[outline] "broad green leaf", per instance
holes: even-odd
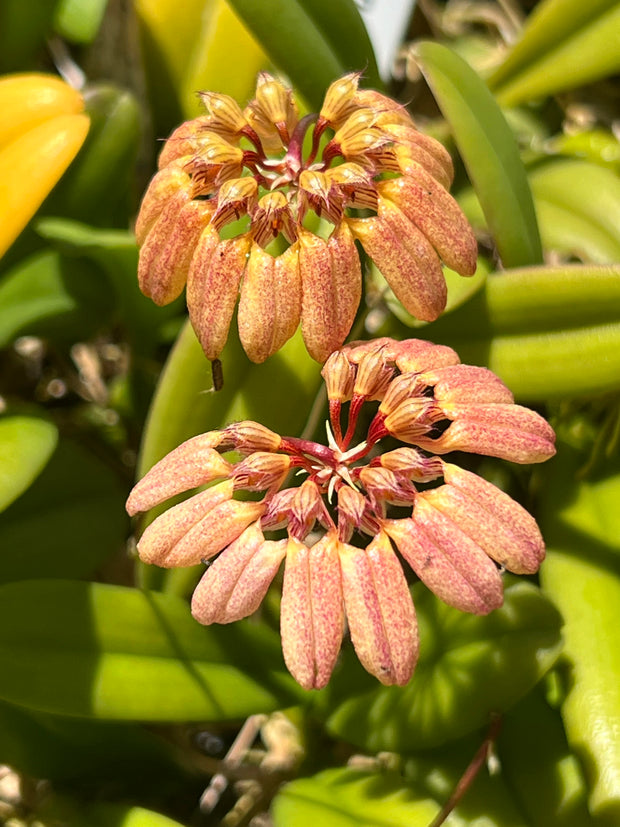
[[[128,520],[124,512],[124,503],[127,493],[126,487],[109,465],[74,442],[62,439],[49,462],[25,494],[0,516],[0,583],[15,580],[46,577],[80,577],[91,573],[105,560],[124,549]]]
[[[620,199],[618,179],[612,170],[605,169],[598,165],[578,160],[558,160],[541,166],[529,174],[543,246],[546,251],[562,254],[564,258],[576,258],[597,263],[616,263],[620,258],[620,245],[612,223],[620,211]],[[466,215],[475,228],[485,230],[487,226],[478,200],[472,189],[459,194],[459,202]]]
[[[260,45],[237,16],[226,0],[187,0],[180,15],[177,0],[136,0],[135,8],[142,31],[142,43],[156,137],[163,138],[174,128],[183,117],[193,117],[204,112],[196,91],[210,90],[231,95],[243,106],[253,95],[258,70],[269,68],[269,62]],[[159,151],[161,145],[152,149]]]
[[[0,280],[0,347],[5,347],[17,336],[27,334],[53,338],[62,342],[75,341],[92,335],[110,316],[113,306],[113,298],[105,275],[85,259],[70,259],[52,251],[38,252],[16,265]]]
[[[497,751],[505,779],[533,827],[594,827],[594,823],[587,810],[586,797],[587,791],[582,770],[575,755],[570,752],[559,711],[551,708],[537,687],[503,717]]]
[[[276,797],[272,805],[272,816],[276,827],[315,827],[318,823],[334,827],[428,827],[440,808],[432,798],[410,790],[397,773],[383,774],[358,771],[353,769],[329,769],[309,778],[299,779],[285,786]]]
[[[599,17],[605,14],[617,4],[617,0],[590,0],[586,4],[581,0],[544,0],[536,4],[527,20],[521,36],[512,48],[506,58],[490,77],[489,83],[493,89],[504,84],[518,73],[555,49],[558,45],[574,36],[591,25]]]
[[[411,682],[405,687],[381,687],[356,672],[351,662],[336,676],[326,694],[329,711],[326,728],[333,734],[371,752],[383,750],[406,752],[434,747],[455,739],[486,724],[492,713],[509,709],[529,691],[556,660],[561,647],[559,614],[533,585],[520,581],[506,588],[504,606],[486,617],[467,615],[443,604],[422,586],[413,590],[420,628],[420,659]]]
[[[312,108],[318,109],[325,91],[331,82],[352,68],[362,70],[363,66],[347,66],[304,6],[301,0],[271,0],[267,14],[264,3],[255,0],[230,0],[230,5],[259,42],[278,69],[287,75]],[[343,0],[334,0],[335,4],[340,5]]]
[[[140,291],[137,280],[138,250],[133,233],[125,230],[99,229],[67,218],[41,218],[36,223],[36,230],[44,238],[52,242],[60,251],[68,256],[78,256],[90,259],[104,270],[115,293],[116,302],[127,336],[135,352],[140,355],[151,352],[155,346],[161,343],[163,326],[180,312],[180,302],[175,302],[163,308],[157,306]]]
[[[28,5],[21,0],[4,0],[0,5],[0,73],[29,70],[43,49],[51,27],[55,4],[47,0],[29,0]]]
[[[364,22],[360,14],[355,0],[297,0],[316,25],[347,71],[358,71],[363,73],[362,85],[382,90],[384,86],[379,74],[373,47]]]
[[[61,796],[57,795],[45,800],[38,813],[46,824],[62,824],[62,827],[127,827],[185,827],[181,823],[153,810],[140,807],[106,802],[86,803],[78,798],[72,799],[65,795]]]
[[[459,768],[453,758],[446,760],[440,754],[431,762],[421,762],[423,771],[411,780],[405,780],[400,772],[392,770],[364,771],[351,768],[325,770],[310,778],[298,779],[283,787],[271,806],[275,827],[313,827],[318,823],[336,827],[429,827],[454,788],[462,771],[475,751],[475,746],[469,755],[458,754]],[[446,827],[527,827],[500,777],[490,778],[483,769],[472,788],[445,822]]]
[[[105,12],[108,0],[58,0],[55,10],[54,27],[57,33],[68,40],[78,43],[90,43],[95,39]]]
[[[555,46],[542,51],[538,60],[523,67],[521,71],[510,77],[497,90],[497,98],[502,105],[513,106],[535,99],[569,90],[615,74],[620,70],[620,51],[618,47],[617,34],[620,27],[620,4],[599,1],[594,3],[580,4],[590,10],[599,11],[599,15],[591,19]],[[574,1],[569,4],[575,9]],[[557,8],[560,14],[564,10]]]
[[[573,134],[560,133],[545,141],[545,150],[552,154],[575,158],[580,158],[620,173],[620,142],[611,131],[598,128],[581,131]]]
[[[0,763],[9,765],[15,770],[31,777],[44,778],[57,782],[87,778],[94,775],[100,780],[113,781],[117,786],[125,784],[135,794],[137,788],[156,783],[178,782],[182,775],[180,768],[174,762],[170,748],[161,738],[135,724],[72,718],[34,711],[0,701]]]
[[[415,57],[448,123],[480,202],[505,268],[537,264],[542,261],[542,250],[533,202],[526,174],[514,136],[502,113],[485,83],[465,61],[445,46],[432,42],[422,42],[415,46]]]
[[[278,635],[263,627],[242,623],[221,627],[202,627],[192,619],[188,605],[180,598],[118,586],[58,580],[29,580],[0,586],[0,662],[11,665],[0,672],[0,698],[30,709],[82,717],[151,721],[228,720],[273,710],[296,699],[301,693],[283,667]]]
[[[7,416],[0,419],[0,511],[4,510],[28,488],[44,468],[55,449],[58,437],[57,429],[52,423],[40,418],[27,416]]]
[[[576,254],[600,263],[612,263],[620,261],[620,240],[617,233],[620,222],[620,178],[611,170],[582,160],[559,160],[539,167],[530,173],[529,178],[540,218],[541,232],[546,249],[559,249],[563,252]],[[578,233],[576,225],[580,222],[588,226],[584,231]],[[541,208],[550,214],[540,215]]]
[[[136,160],[140,144],[142,115],[138,101],[130,92],[107,83],[88,86],[84,92],[85,107],[91,123],[88,135],[76,159],[43,206],[42,215],[67,216],[83,222],[101,226],[125,228],[133,217],[135,194],[133,190]]]
[[[253,97],[257,73],[269,67],[269,60],[261,45],[252,35],[226,0],[202,0],[202,9],[196,21],[197,27],[191,32],[190,49],[186,54],[181,81],[178,87],[183,114],[187,117],[195,117],[204,113],[204,106],[196,92],[200,90],[209,90],[230,95],[238,101],[242,107]],[[176,26],[177,16],[175,15],[172,39],[176,39]]]
[[[598,394],[620,388],[620,266],[566,265],[559,267],[523,268],[491,274],[482,289],[460,308],[424,328],[423,336],[454,347],[464,362],[487,366],[501,377],[519,399],[536,400]]]
[[[620,560],[618,556],[620,531],[617,503],[620,492],[620,468],[617,457],[588,479],[576,483],[576,475],[587,458],[563,442],[559,442],[557,458],[544,469],[541,478],[540,522],[547,542],[547,557],[541,569],[542,589],[558,607],[565,621],[566,696],[562,705],[562,713],[569,743],[583,764],[590,787],[589,808],[593,815],[603,817],[611,824],[620,821],[620,633]]]

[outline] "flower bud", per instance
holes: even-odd
[[[191,606],[192,616],[205,626],[211,623],[230,623],[248,616],[257,610],[277,572],[286,552],[287,541],[266,541],[258,522],[254,522],[235,541],[228,546],[206,571],[193,593]]]
[[[418,658],[419,640],[415,612],[404,574],[385,533],[381,532],[365,550],[340,543],[339,552],[346,614],[352,641],[359,659],[365,669],[375,676],[385,685],[405,685],[411,678]]]
[[[126,508],[130,516],[147,511],[164,501],[183,492],[211,482],[216,479],[228,476],[233,467],[215,450],[221,444],[224,431],[210,431],[187,440],[158,462],[134,487],[127,501]]]
[[[348,116],[360,106],[355,102],[355,97],[361,76],[361,72],[351,72],[334,81],[327,89],[319,115],[322,120],[333,129],[337,129]]]
[[[344,627],[343,596],[338,552],[340,545],[335,532],[331,532],[310,549],[292,536],[288,542],[282,593],[281,614],[281,633],[284,658],[288,669],[303,689],[319,689],[325,686],[329,680],[339,653]]]
[[[424,500],[418,497],[415,505],[413,518],[384,520],[383,527],[396,545],[399,551],[425,585],[447,604],[466,612],[485,614],[502,605],[503,595],[501,575],[494,563],[479,546],[454,523]]]

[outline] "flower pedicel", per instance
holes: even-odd
[[[453,349],[420,340],[395,341],[387,338],[344,346],[328,358],[323,369],[329,401],[328,445],[277,434],[253,421],[240,422],[191,438],[155,465],[134,488],[126,505],[130,515],[147,510],[185,490],[216,483],[158,516],[146,529],[137,546],[141,559],[164,567],[192,565],[215,558],[196,587],[191,612],[200,623],[228,623],[250,615],[258,608],[281,564],[285,560],[281,614],[281,634],[286,665],[303,688],[321,688],[328,682],[340,649],[346,621],[361,664],[384,684],[407,684],[418,656],[418,634],[414,607],[397,551],[424,583],[443,601],[463,611],[485,614],[503,604],[502,569],[524,574],[536,572],[544,556],[544,543],[534,519],[505,493],[479,476],[442,459],[441,455],[457,450],[498,457],[520,463],[541,462],[554,455],[554,431],[540,415],[514,403],[511,393],[489,369],[461,364]],[[379,402],[364,439],[351,447],[362,406]],[[258,501],[234,500],[237,490],[262,493]],[[381,442],[387,436],[406,444],[383,452]],[[301,484],[291,488],[291,470],[305,476]],[[264,533],[285,529],[284,539],[269,539]],[[221,456],[232,449],[241,456],[235,463]],[[349,403],[346,428],[342,429],[343,403]]]
[[[169,138],[159,158],[159,171],[148,186],[135,227],[140,248],[139,281],[142,291],[161,306],[178,297],[187,283],[187,303],[191,322],[208,359],[216,360],[225,344],[237,300],[239,336],[251,360],[261,363],[280,348],[300,326],[309,355],[321,363],[345,341],[360,303],[362,284],[361,264],[355,242],[359,241],[407,311],[422,321],[436,320],[446,305],[446,286],[440,261],[463,275],[471,275],[476,267],[477,242],[462,212],[448,191],[453,175],[451,157],[440,143],[418,131],[404,107],[376,91],[358,89],[359,73],[348,74],[329,87],[320,112],[299,118],[292,91],[265,72],[259,76],[255,97],[244,110],[227,94],[201,93],[208,114],[182,124]]]

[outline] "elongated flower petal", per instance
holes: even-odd
[[[427,170],[444,188],[448,189],[452,183],[454,172],[451,156],[441,143],[412,127],[399,124],[381,124],[383,131],[395,140],[395,150],[402,173],[415,175],[420,165]]]
[[[178,564],[168,563],[173,549],[192,528],[217,506],[230,500],[233,494],[233,483],[227,480],[193,496],[168,510],[158,517],[147,527],[138,543],[138,551],[143,561],[165,567]],[[200,562],[200,556],[195,561]]]
[[[415,176],[410,175],[380,182],[377,186],[380,196],[392,200],[422,232],[427,237],[446,265],[464,276],[475,273],[477,257],[477,243],[470,226],[455,200],[430,174],[420,167]]]
[[[360,661],[364,667],[386,685],[404,685],[410,680],[417,661],[419,643],[416,617],[410,593],[400,564],[385,533],[381,532],[365,550],[340,543],[340,554],[346,614],[352,641]]]
[[[289,539],[286,557],[281,609],[281,632],[284,657],[288,669],[302,687],[306,689],[320,689],[326,685],[332,673],[340,648],[344,625],[344,615],[341,578],[337,539],[334,534],[329,534],[310,549],[295,538]]]
[[[209,127],[211,118],[204,115],[191,120],[186,121],[179,125],[170,135],[166,141],[158,159],[158,169],[161,170],[169,166],[179,159],[184,157],[189,158],[199,151],[200,145],[200,133]]]
[[[546,421],[535,412],[521,406],[500,404],[463,405],[452,404],[442,406],[443,411],[452,424],[437,438],[421,437],[416,443],[422,448],[441,454],[457,450],[494,456],[519,463],[543,462],[555,454],[555,434]]]
[[[498,569],[485,552],[454,523],[422,499],[417,499],[413,518],[398,520],[386,520],[383,525],[385,530],[394,541],[398,549],[421,580],[443,601],[463,611],[485,614],[502,605],[503,599],[502,581]]]
[[[302,288],[301,324],[304,341],[311,356],[320,362],[324,362],[327,357],[343,340],[349,331],[358,305],[361,289],[361,273],[359,259],[347,229],[339,229],[333,239],[328,242],[301,228],[299,234],[299,257]]]
[[[297,250],[295,245],[276,258],[264,251],[258,244],[253,244],[242,282],[238,316],[239,333],[243,347],[251,360],[259,364],[278,350],[294,333],[299,323],[301,310],[301,281],[299,272]]]
[[[162,169],[153,177],[143,198],[140,211],[136,221],[135,229],[136,241],[141,248],[144,244],[151,230],[164,209],[170,201],[176,201],[181,206],[191,196],[192,186],[190,177],[185,170],[183,160],[169,165]]]
[[[514,400],[513,394],[496,375],[486,368],[476,366],[460,364],[438,368],[430,371],[424,371],[420,379],[421,383],[426,381],[434,390],[433,396],[442,406],[455,403],[468,403],[474,400],[477,404],[484,403],[497,403],[512,404]]]
[[[220,241],[217,232],[209,226],[203,233],[198,243],[189,269],[187,294],[190,319],[207,358],[214,359],[218,357],[226,342],[230,325],[238,295],[239,284],[246,265],[246,259],[250,246],[250,239],[246,236]]]
[[[159,305],[167,304],[179,296],[185,286],[195,246],[201,234],[211,217],[213,209],[209,202],[189,200],[181,206],[173,219],[169,213],[176,205],[172,204],[166,208],[147,237],[139,263],[138,276],[141,290]]]
[[[193,616],[202,624],[234,622],[250,615],[259,607],[286,553],[287,540],[266,541],[258,522],[252,524],[232,543],[222,553],[205,572],[194,592],[191,607]]]
[[[264,513],[265,507],[263,503],[247,502],[229,499],[216,505],[182,537],[169,550],[163,561],[149,561],[165,567],[179,567],[195,565],[214,556],[238,537],[250,523],[256,520]]]
[[[531,574],[537,571],[545,555],[545,545],[535,519],[518,503],[490,482],[479,476],[452,464],[444,463],[444,488],[450,491],[450,506],[434,504],[437,508],[447,509],[459,523],[493,559],[516,574]],[[432,499],[434,492],[430,491],[424,495]]]
[[[451,348],[445,345],[439,345],[423,340],[412,339],[398,342],[391,342],[388,347],[389,358],[393,359],[401,373],[420,373],[440,368],[460,364],[459,355]]]
[[[212,431],[192,438],[183,443],[157,463],[134,487],[127,501],[126,508],[130,515],[149,510],[160,503],[180,493],[210,482],[218,478],[228,476],[232,467],[215,449],[221,443],[223,431]]]
[[[406,310],[420,320],[434,321],[446,306],[447,289],[438,256],[430,243],[415,225],[391,202],[380,197],[377,216],[361,219],[348,219],[349,226],[353,234],[361,243],[367,253],[373,260],[397,297]]]

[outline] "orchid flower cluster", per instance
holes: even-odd
[[[504,492],[478,475],[441,458],[452,450],[498,457],[519,463],[542,462],[554,454],[554,431],[539,414],[515,404],[511,392],[489,369],[462,364],[452,348],[414,339],[400,342],[386,338],[349,344],[329,356],[322,371],[329,401],[327,444],[280,435],[253,421],[240,422],[191,438],[155,465],[134,488],[126,505],[130,514],[146,511],[176,495],[201,486],[209,486],[158,516],[146,529],[137,546],[141,560],[166,567],[209,564],[192,597],[192,615],[203,624],[232,622],[255,613],[284,560],[281,612],[281,634],[285,661],[290,672],[305,689],[325,687],[335,666],[346,627],[362,665],[385,685],[408,683],[418,658],[418,633],[415,612],[402,561],[442,600],[462,611],[485,614],[503,604],[502,570],[523,574],[536,572],[544,556],[544,544],[534,518]],[[251,492],[256,499],[235,499],[235,492]],[[369,423],[360,442],[358,432],[364,423]]]
[[[448,191],[454,175],[450,155],[439,142],[419,131],[403,107],[379,92],[358,89],[360,75],[353,72],[334,82],[327,91],[320,112],[300,116],[291,90],[265,72],[258,77],[256,96],[243,111],[232,97],[212,92],[201,93],[207,114],[184,123],[171,134],[160,156],[158,169],[144,198],[135,229],[140,248],[139,281],[142,291],[162,306],[180,295],[185,285],[190,320],[207,357],[215,361],[225,345],[237,301],[239,338],[250,359],[260,363],[274,353],[293,335],[299,325],[309,354],[321,363],[345,341],[360,303],[362,287],[361,263],[355,242],[359,241],[406,310],[420,320],[434,321],[446,306],[446,286],[440,261],[464,276],[476,271],[476,239],[459,207]]]

